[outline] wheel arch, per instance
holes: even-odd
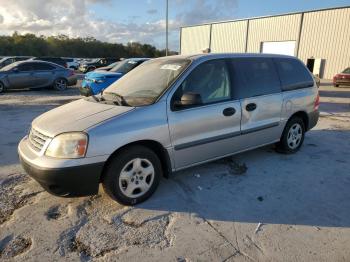
[[[305,131],[308,131],[309,129],[309,119],[308,114],[304,111],[298,111],[296,112],[289,117],[288,121],[294,117],[298,117],[302,119],[305,127]]]
[[[100,181],[102,181],[105,173],[105,171],[109,164],[112,160],[114,156],[115,156],[120,152],[128,147],[136,145],[138,145],[146,147],[151,150],[157,155],[161,162],[163,174],[163,177],[168,178],[172,171],[172,169],[170,157],[168,151],[164,148],[162,144],[156,141],[152,140],[138,140],[140,141],[135,141],[127,144],[119,148],[112,153],[107,160],[104,165],[100,179]]]

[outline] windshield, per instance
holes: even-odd
[[[133,60],[125,60],[121,62],[119,62],[121,63],[113,67],[110,71],[111,72],[113,72],[125,74],[127,73],[137,66],[140,62],[141,61]]]
[[[190,63],[190,60],[184,59],[168,58],[170,59],[156,59],[145,62],[115,82],[105,90],[104,94],[113,93],[123,97],[129,106],[139,106],[152,104],[187,67]]]

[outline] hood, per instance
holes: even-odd
[[[124,74],[120,73],[105,71],[101,71],[97,70],[95,71],[90,72],[85,75],[85,78],[90,79],[97,79],[114,78],[118,78],[122,76]]]
[[[79,131],[83,131],[106,120],[134,109],[133,107],[125,107],[91,102],[84,99],[80,99],[49,111],[41,115],[34,120],[32,124],[37,130],[48,136],[54,136],[64,132]]]

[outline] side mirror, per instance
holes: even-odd
[[[174,104],[175,108],[183,108],[190,107],[198,105],[201,105],[202,103],[201,95],[197,93],[189,92],[184,94],[183,94],[180,101],[175,101]]]

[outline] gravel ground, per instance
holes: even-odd
[[[279,155],[269,146],[176,173],[169,179],[163,179],[156,193],[150,200],[133,208],[121,206],[107,197],[101,188],[98,196],[68,199],[51,196],[25,174],[18,162],[16,148],[18,141],[26,134],[33,118],[45,111],[78,98],[78,90],[74,87],[62,93],[49,90],[9,92],[0,96],[0,111],[1,117],[0,138],[0,260],[33,261],[185,261],[350,261],[350,88],[334,88],[323,83],[320,89],[322,114],[318,126],[307,133],[303,148],[295,155]]]

